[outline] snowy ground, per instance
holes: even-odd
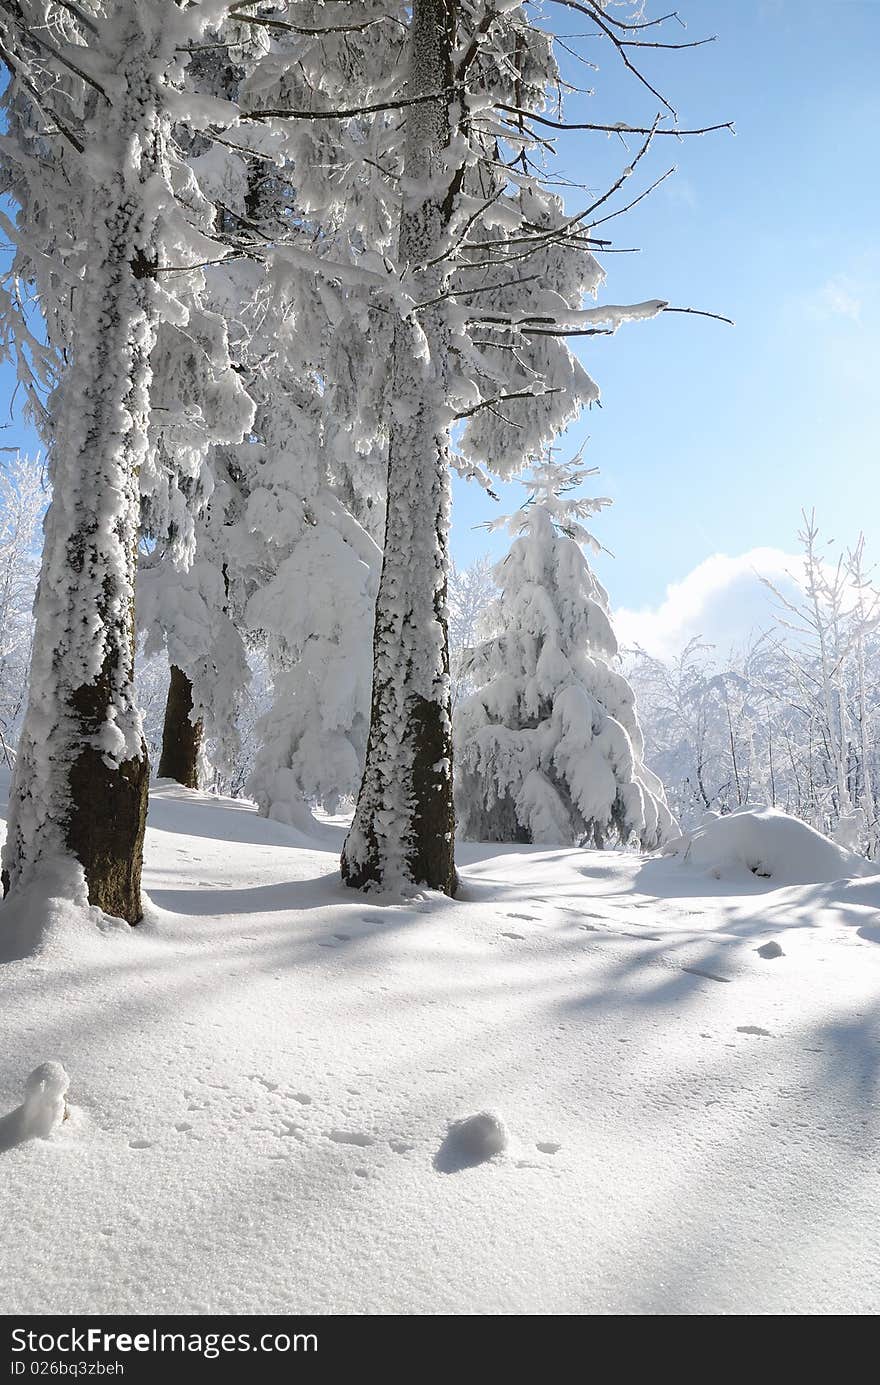
[[[739,868],[718,880],[680,861],[561,850],[474,848],[465,851],[461,900],[372,905],[337,882],[338,827],[314,844],[239,804],[162,786],[153,794],[145,878],[154,905],[144,927],[106,930],[60,910],[39,955],[0,965],[0,1118],[20,1103],[27,1074],[43,1060],[61,1060],[71,1077],[72,1116],[52,1139],[14,1140],[15,1121],[0,1120],[0,1311],[37,1313],[870,1313],[880,1311],[880,1245],[877,1081],[880,1049],[880,878],[778,889]],[[488,1108],[501,1114],[509,1130],[508,1150],[480,1166],[461,1168],[443,1141],[450,1120]],[[784,950],[771,960],[755,950],[771,938]]]

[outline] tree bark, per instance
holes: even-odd
[[[24,891],[43,870],[71,857],[81,866],[89,902],[133,924],[143,917],[140,886],[148,784],[147,755],[134,695],[135,591],[139,514],[138,472],[148,444],[150,353],[155,337],[153,228],[155,213],[145,211],[144,185],[161,156],[162,128],[157,106],[155,63],[149,60],[146,36],[132,11],[115,68],[124,85],[117,101],[107,109],[100,149],[83,155],[82,177],[95,176],[86,195],[88,234],[95,258],[79,292],[76,332],[56,406],[56,440],[49,458],[54,495],[46,519],[28,707],[11,790],[9,832],[3,855],[3,893]]]
[[[456,891],[452,786],[451,700],[446,603],[449,511],[448,424],[447,416],[449,335],[443,302],[418,313],[418,322],[397,320],[394,331],[385,549],[376,609],[372,709],[365,770],[354,819],[342,856],[342,879],[352,887],[425,885],[451,895]],[[461,171],[443,167],[452,136],[450,109],[458,0],[415,0],[410,35],[407,96],[444,94],[408,108],[404,159],[405,183],[414,190],[405,196],[399,235],[398,264],[412,270],[418,300],[430,303],[445,291],[446,275],[442,265],[431,265],[449,225]]]
[[[159,778],[171,778],[186,788],[198,789],[198,763],[203,734],[203,725],[200,719],[193,720],[191,714],[193,710],[193,686],[187,675],[178,667],[172,664],[163,728],[162,748],[158,772]]]

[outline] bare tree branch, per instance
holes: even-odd
[[[724,130],[735,133],[734,121],[728,121],[703,127],[684,129],[677,127],[666,128],[660,127],[639,127],[620,122],[613,124],[601,123],[556,121],[533,112],[524,110],[499,102],[498,108],[512,115],[534,121],[550,128],[567,131],[572,130],[587,130],[617,134],[661,135],[681,137],[701,135],[717,131]]]

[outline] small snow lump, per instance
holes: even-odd
[[[46,1138],[52,1134],[65,1118],[67,1109],[66,1094],[71,1080],[60,1062],[50,1061],[40,1065],[29,1074],[25,1087],[25,1099],[22,1110],[23,1125],[27,1135]]]

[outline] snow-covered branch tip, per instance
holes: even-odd
[[[608,304],[593,308],[556,315],[484,313],[470,319],[471,325],[504,328],[518,332],[525,336],[569,337],[577,336],[612,335],[626,323],[649,320],[665,312],[679,312],[709,317],[734,325],[731,319],[698,309],[672,307],[664,300],[656,299],[629,305]]]

